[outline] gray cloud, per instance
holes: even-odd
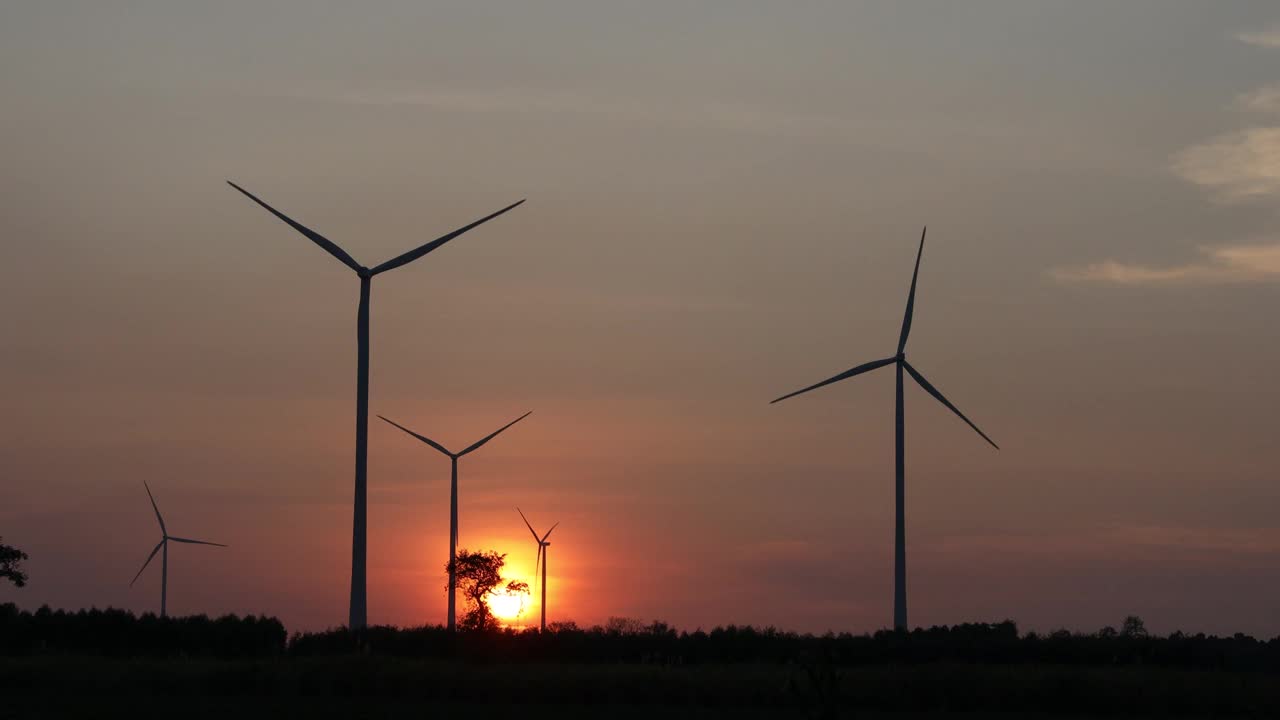
[[[1237,202],[1280,195],[1280,127],[1257,127],[1222,135],[1178,153],[1173,159],[1172,170],[1182,178],[1210,190],[1221,202]]]
[[[1247,44],[1267,48],[1280,48],[1280,25],[1272,25],[1265,29],[1257,31],[1244,31],[1237,34],[1236,38],[1240,41]]]
[[[1125,263],[1109,260],[1080,267],[1057,268],[1049,272],[1058,281],[1070,283],[1098,283],[1120,285],[1190,285],[1274,282],[1280,281],[1280,243],[1272,244],[1219,246],[1201,248],[1202,258],[1198,261],[1179,265],[1157,266]]]
[[[1208,191],[1216,201],[1227,204],[1264,201],[1280,196],[1280,127],[1252,127],[1220,135],[1176,153],[1171,159],[1170,169],[1175,175]],[[1061,283],[1093,283],[1135,286],[1158,285],[1195,285],[1273,282],[1280,278],[1280,243],[1201,247],[1201,258],[1193,262],[1171,265],[1153,265],[1122,262],[1110,259],[1082,266],[1053,268],[1048,274]],[[1239,95],[1234,103],[1237,109],[1251,112],[1280,113],[1280,85],[1269,85]],[[1237,39],[1250,45],[1280,49],[1280,24],[1262,30],[1237,33]]]
[[[1236,107],[1243,110],[1258,112],[1275,113],[1280,113],[1280,84],[1266,86],[1250,92],[1242,94],[1236,98]]]

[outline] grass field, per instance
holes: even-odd
[[[976,717],[1095,717],[1110,716],[1259,717],[1280,715],[1280,677],[1268,672],[1010,665],[939,664],[834,668],[792,665],[504,664],[351,656],[249,660],[131,660],[47,655],[0,660],[0,691],[6,699],[0,718],[97,717],[127,711],[131,717],[227,718],[288,717],[558,717],[877,717],[889,714],[919,717],[958,714]]]

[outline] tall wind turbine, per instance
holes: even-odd
[[[414,432],[378,414],[379,418],[434,448],[451,459],[450,528],[450,538],[448,592],[447,628],[451,633],[456,627],[456,600],[457,578],[453,561],[456,557],[459,532],[458,527],[458,459],[476,450],[510,427],[529,415],[533,411],[529,411],[490,434],[477,441],[460,452],[452,452],[440,444],[424,436]]]
[[[810,386],[775,399],[770,404],[864,373],[892,364],[896,365],[896,466],[895,590],[894,595],[894,630],[907,630],[904,487],[905,489],[903,369],[927,392],[958,416],[998,451],[999,447],[906,360],[905,349],[912,322],[917,280],[926,229],[922,234],[899,340],[895,356],[866,363]]]
[[[231,186],[305,236],[356,273],[360,281],[360,295],[357,319],[357,377],[354,510],[349,625],[351,629],[364,628],[367,619],[366,584],[366,495],[369,359],[369,311],[371,283],[374,276],[407,264],[431,252],[458,236],[522,204],[523,199],[496,212],[371,268],[361,265],[335,243],[286,216],[233,182],[227,181]]]
[[[559,522],[556,523],[540,538],[520,509],[516,507],[518,512],[533,536],[538,546],[537,556],[535,562],[535,583],[538,578],[539,562],[541,566],[541,596],[540,603],[541,617],[540,630],[545,633],[546,627],[546,584],[547,550],[550,544],[547,539],[553,530],[558,526]]]
[[[144,480],[144,485],[150,499],[162,532],[162,539],[152,551],[135,577],[130,584],[131,588],[157,553],[163,550],[162,562],[161,604],[160,617],[166,617],[167,605],[167,573],[168,543],[172,541],[181,543],[211,545],[221,547],[228,547],[223,544],[205,541],[177,537],[168,535],[165,524],[149,488]]]

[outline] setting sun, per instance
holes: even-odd
[[[530,595],[527,589],[520,591],[512,591],[504,586],[490,593],[487,600],[490,610],[494,616],[505,623],[511,623],[520,618],[526,611],[530,604]]]

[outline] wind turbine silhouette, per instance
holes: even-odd
[[[167,605],[167,572],[168,542],[172,541],[181,543],[210,545],[221,547],[227,547],[227,545],[212,542],[183,538],[168,535],[165,524],[149,488],[144,480],[144,485],[150,499],[162,532],[162,539],[152,551],[130,584],[131,588],[157,553],[163,549],[162,560],[161,606],[160,617],[166,617]]]
[[[354,629],[365,627],[367,619],[366,576],[366,531],[367,461],[369,345],[369,311],[371,283],[374,276],[407,264],[431,252],[458,236],[522,204],[523,199],[498,211],[440,237],[372,268],[361,265],[335,243],[286,216],[235,183],[227,180],[229,185],[305,236],[355,272],[361,280],[357,322],[357,379],[354,512],[349,627]]]
[[[545,534],[540,537],[523,514],[521,510],[517,507],[518,512],[533,536],[538,546],[534,577],[536,582],[538,578],[539,561],[541,565],[541,593],[540,606],[541,616],[540,631],[545,632],[546,628],[546,584],[547,550],[550,544],[547,539],[553,530],[558,526],[559,522],[555,523]]]
[[[904,369],[922,388],[958,416],[997,450],[998,446],[970,420],[905,359],[905,349],[912,323],[917,280],[926,231],[926,227],[922,234],[899,340],[895,356],[865,363],[813,385],[772,400],[770,404],[861,374],[892,364],[896,364],[896,392],[895,443],[896,494],[894,630],[907,630],[905,531],[904,490],[905,486],[903,373]]]
[[[456,627],[456,592],[457,586],[456,569],[452,561],[456,558],[456,553],[459,533],[458,526],[458,459],[478,449],[498,435],[529,415],[531,410],[459,452],[454,453],[435,441],[408,429],[379,414],[379,418],[436,449],[451,458],[450,528],[450,537],[448,593],[447,628],[451,633]]]

